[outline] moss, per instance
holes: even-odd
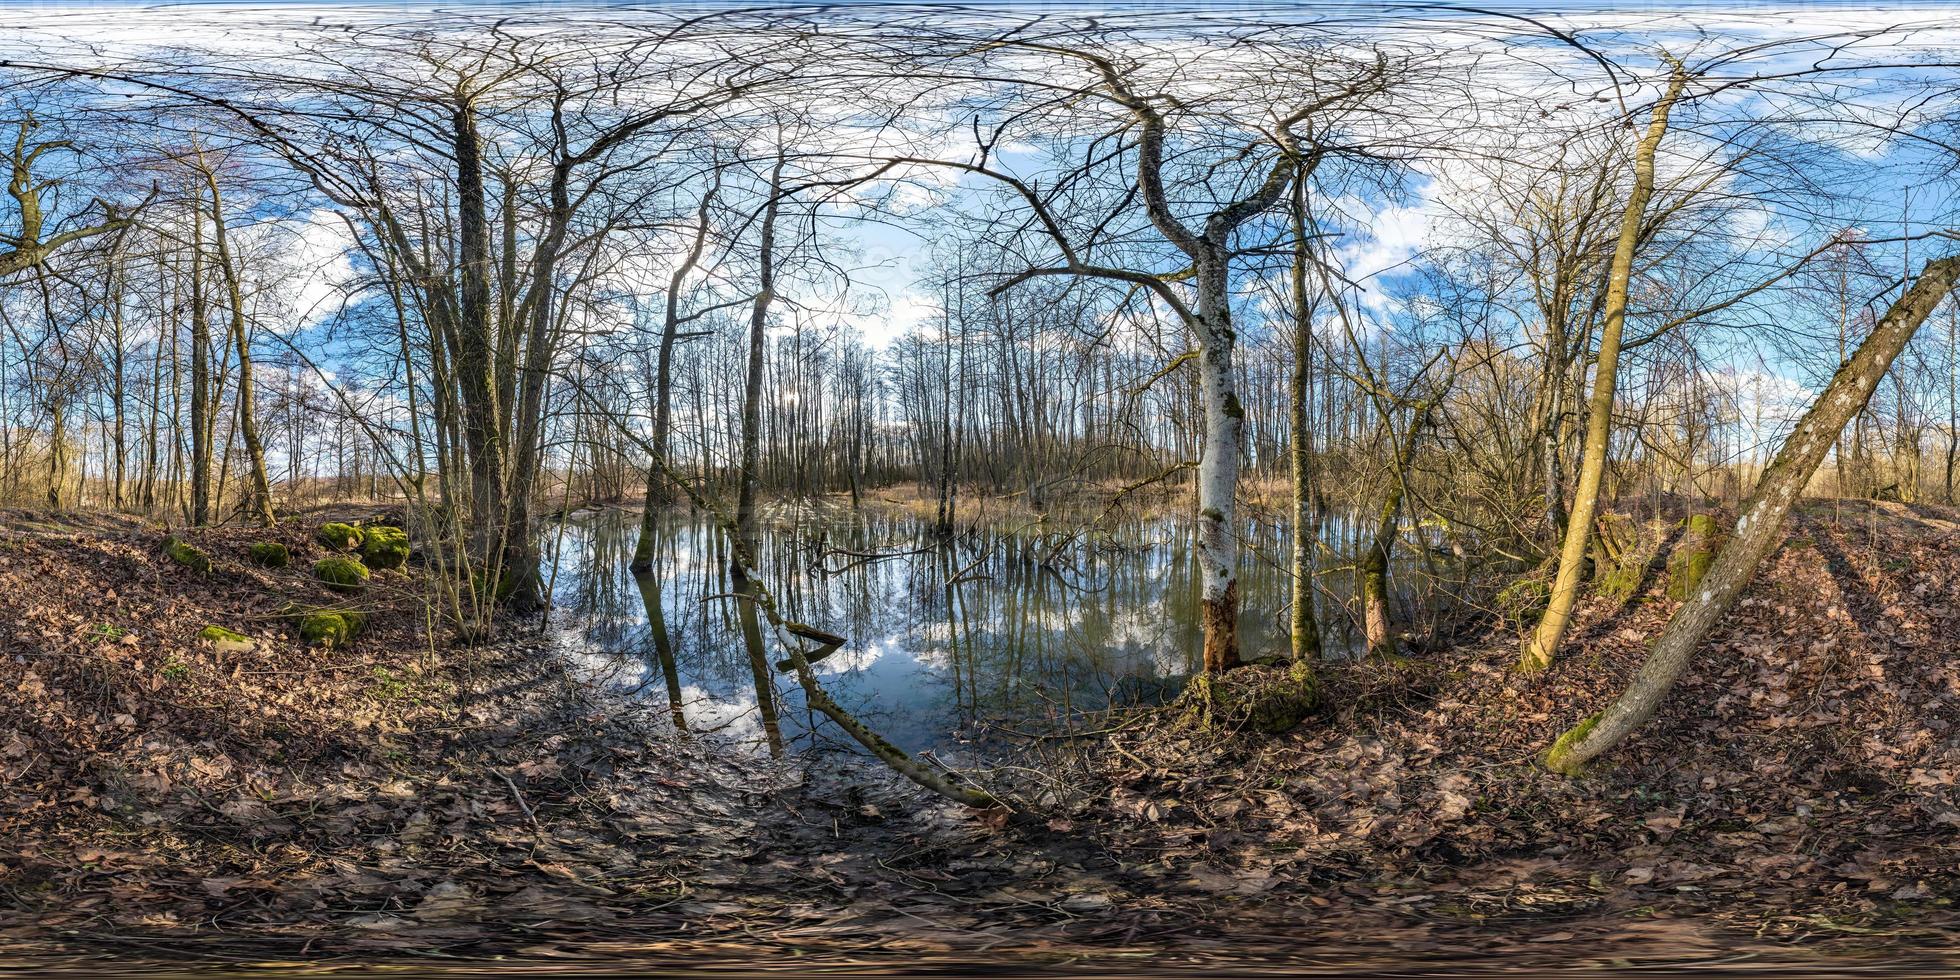
[[[1632,598],[1640,585],[1642,569],[1631,565],[1620,565],[1610,569],[1598,580],[1598,591],[1603,595],[1616,601],[1623,602]]]
[[[1546,767],[1569,776],[1578,776],[1583,770],[1583,763],[1568,759],[1570,751],[1591,733],[1601,719],[1601,713],[1596,713],[1583,719],[1558,737],[1544,755],[1542,761]]]
[[[1710,514],[1699,513],[1690,516],[1687,521],[1687,531],[1691,536],[1700,541],[1708,541],[1713,539],[1717,533],[1717,529],[1714,516]]]
[[[349,551],[359,548],[362,543],[362,531],[356,526],[339,522],[329,522],[322,525],[316,535],[317,539],[328,548],[339,551]]]
[[[199,631],[198,639],[212,643],[220,652],[241,652],[250,650],[256,645],[250,637],[217,625],[208,625]]]
[[[365,563],[373,569],[394,569],[404,565],[410,553],[410,544],[406,533],[403,529],[384,525],[372,525],[362,529],[361,556]]]
[[[365,587],[370,576],[370,570],[356,558],[349,556],[334,556],[317,561],[313,567],[314,574],[330,588],[336,591],[351,593],[360,591]]]
[[[1714,552],[1706,548],[1677,553],[1669,562],[1669,572],[1668,597],[1680,601],[1688,599],[1699,584],[1712,564]]]
[[[166,555],[174,561],[201,574],[209,574],[212,570],[212,563],[207,553],[174,536],[165,538],[163,549]]]
[[[367,622],[365,614],[357,610],[289,607],[289,613],[296,619],[301,639],[307,644],[334,648],[346,646],[361,632]]]
[[[290,553],[283,543],[267,541],[252,543],[248,549],[248,555],[253,562],[263,567],[272,568],[286,567],[290,562]]]

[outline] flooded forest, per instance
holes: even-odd
[[[1813,974],[1954,969],[1960,813],[1960,296],[1960,22],[1939,6],[901,3],[369,5],[35,3],[0,15],[0,975],[706,973],[1118,975],[1730,971]]]

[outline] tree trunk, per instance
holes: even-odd
[[[1308,303],[1307,274],[1309,244],[1305,219],[1305,173],[1294,179],[1291,210],[1294,253],[1292,257],[1291,284],[1293,310],[1292,367],[1289,389],[1290,465],[1293,536],[1290,559],[1291,587],[1290,639],[1293,661],[1304,663],[1320,660],[1322,653],[1318,624],[1314,612],[1314,561],[1317,538],[1312,496],[1312,434],[1307,416],[1312,352],[1312,311]]]
[[[764,205],[759,231],[759,272],[758,289],[751,306],[748,359],[741,419],[741,440],[736,528],[744,550],[750,555],[758,555],[756,502],[760,448],[760,413],[768,312],[774,297],[774,252],[776,225],[782,196],[782,177],[787,157],[779,151],[771,172],[768,198]],[[734,570],[739,577],[746,574],[739,566]]]
[[[1534,634],[1521,651],[1520,670],[1537,671],[1549,666],[1569,624],[1586,567],[1590,534],[1599,499],[1611,434],[1611,418],[1615,400],[1617,371],[1634,255],[1645,210],[1654,186],[1655,156],[1668,126],[1669,116],[1687,81],[1686,72],[1677,63],[1665,94],[1653,109],[1646,132],[1635,151],[1633,180],[1607,280],[1602,330],[1577,485],[1548,606]]]
[[[238,429],[246,450],[250,484],[250,497],[244,504],[261,526],[270,527],[276,524],[263,448],[256,423],[255,385],[240,270],[230,250],[221,194],[213,171],[206,169],[204,175],[211,198],[213,238],[230,305],[230,332],[238,358],[237,402],[236,407]]]
[[[655,365],[652,446],[654,457],[647,470],[644,503],[638,540],[630,566],[634,572],[650,570],[658,511],[672,501],[672,494],[662,476],[668,463],[672,409],[672,364],[675,347],[680,338],[680,295],[687,277],[702,257],[708,236],[710,210],[719,187],[718,176],[698,205],[694,241],[688,253],[670,277],[665,298],[662,330]]]
[[[1238,541],[1235,491],[1239,474],[1244,410],[1236,393],[1233,366],[1235,338],[1230,319],[1226,259],[1222,246],[1206,250],[1195,265],[1198,293],[1197,323],[1201,396],[1204,409],[1204,440],[1198,472],[1197,550],[1202,583],[1203,665],[1207,673],[1219,673],[1239,665],[1240,659],[1237,632],[1239,605],[1237,574]]]
[[[212,429],[209,356],[210,333],[203,291],[203,233],[202,196],[200,192],[195,197],[192,212],[193,236],[190,267],[191,369],[190,415],[192,444],[191,451],[190,522],[195,526],[207,525],[210,520]]]
[[[1694,650],[1748,586],[1762,561],[1782,542],[1782,524],[1846,424],[1863,409],[1893,361],[1931,311],[1950,292],[1960,271],[1960,255],[1930,261],[1912,287],[1894,303],[1849,361],[1842,366],[1777,453],[1742,506],[1733,537],[1720,549],[1696,590],[1674,614],[1626,691],[1603,711],[1585,719],[1559,737],[1546,755],[1547,766],[1571,775],[1624,740],[1648,720],[1685,669]]]

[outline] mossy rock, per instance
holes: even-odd
[[[351,551],[361,547],[363,538],[361,529],[353,525],[340,522],[327,522],[321,526],[316,535],[317,540],[328,548],[338,551]]]
[[[385,525],[370,525],[361,529],[362,536],[361,555],[365,563],[372,569],[393,569],[402,567],[406,562],[411,550],[407,534],[403,529]]]
[[[1610,569],[1598,580],[1597,587],[1600,594],[1618,602],[1624,602],[1632,598],[1638,589],[1642,578],[1643,569],[1637,565],[1630,564],[1616,566]]]
[[[1683,601],[1691,597],[1712,564],[1720,531],[1713,514],[1698,513],[1689,516],[1685,523],[1686,529],[1683,542],[1670,557],[1668,565],[1669,579],[1667,594],[1672,599]]]
[[[1691,596],[1712,564],[1714,556],[1713,549],[1702,548],[1674,554],[1669,564],[1669,582],[1667,591],[1670,598],[1679,601],[1684,601]]]
[[[212,561],[207,553],[174,536],[165,538],[163,549],[166,555],[172,560],[201,574],[209,574],[212,570]]]
[[[1221,674],[1198,674],[1176,702],[1183,723],[1205,730],[1223,729],[1230,731],[1249,729],[1268,734],[1282,734],[1299,726],[1321,706],[1319,677],[1311,664],[1297,663],[1282,667],[1247,666]]]
[[[248,555],[255,564],[269,568],[285,568],[290,562],[290,552],[283,543],[267,541],[252,543],[248,549]]]
[[[253,649],[256,644],[250,637],[217,625],[207,625],[198,634],[198,639],[210,642],[220,652],[247,652]]]
[[[314,562],[313,573],[332,590],[347,593],[359,592],[366,587],[371,573],[361,561],[351,556],[334,556]]]
[[[338,648],[347,646],[366,626],[366,614],[357,610],[292,607],[288,611],[295,618],[302,641],[310,645]]]

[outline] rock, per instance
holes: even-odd
[[[254,563],[267,568],[285,568],[290,562],[290,555],[286,546],[278,542],[267,541],[254,543],[248,547],[248,555]]]
[[[331,549],[339,551],[349,551],[359,548],[362,543],[362,532],[357,526],[339,522],[327,522],[320,527],[316,537],[322,544]]]
[[[302,641],[310,645],[338,648],[345,647],[362,631],[366,621],[365,614],[357,610],[317,608],[289,607],[288,613],[296,619]]]
[[[198,634],[199,639],[210,642],[220,652],[248,652],[255,648],[256,642],[250,637],[217,625],[207,625]]]
[[[366,564],[372,569],[391,569],[403,567],[410,553],[409,538],[403,529],[385,525],[371,525],[361,529],[362,538],[361,555]]]
[[[316,561],[313,567],[314,575],[333,590],[346,593],[357,593],[366,587],[371,574],[368,568],[358,559],[350,556],[334,556]]]
[[[208,575],[212,570],[212,563],[207,553],[174,536],[165,538],[163,549],[166,555],[174,561],[199,573]]]

